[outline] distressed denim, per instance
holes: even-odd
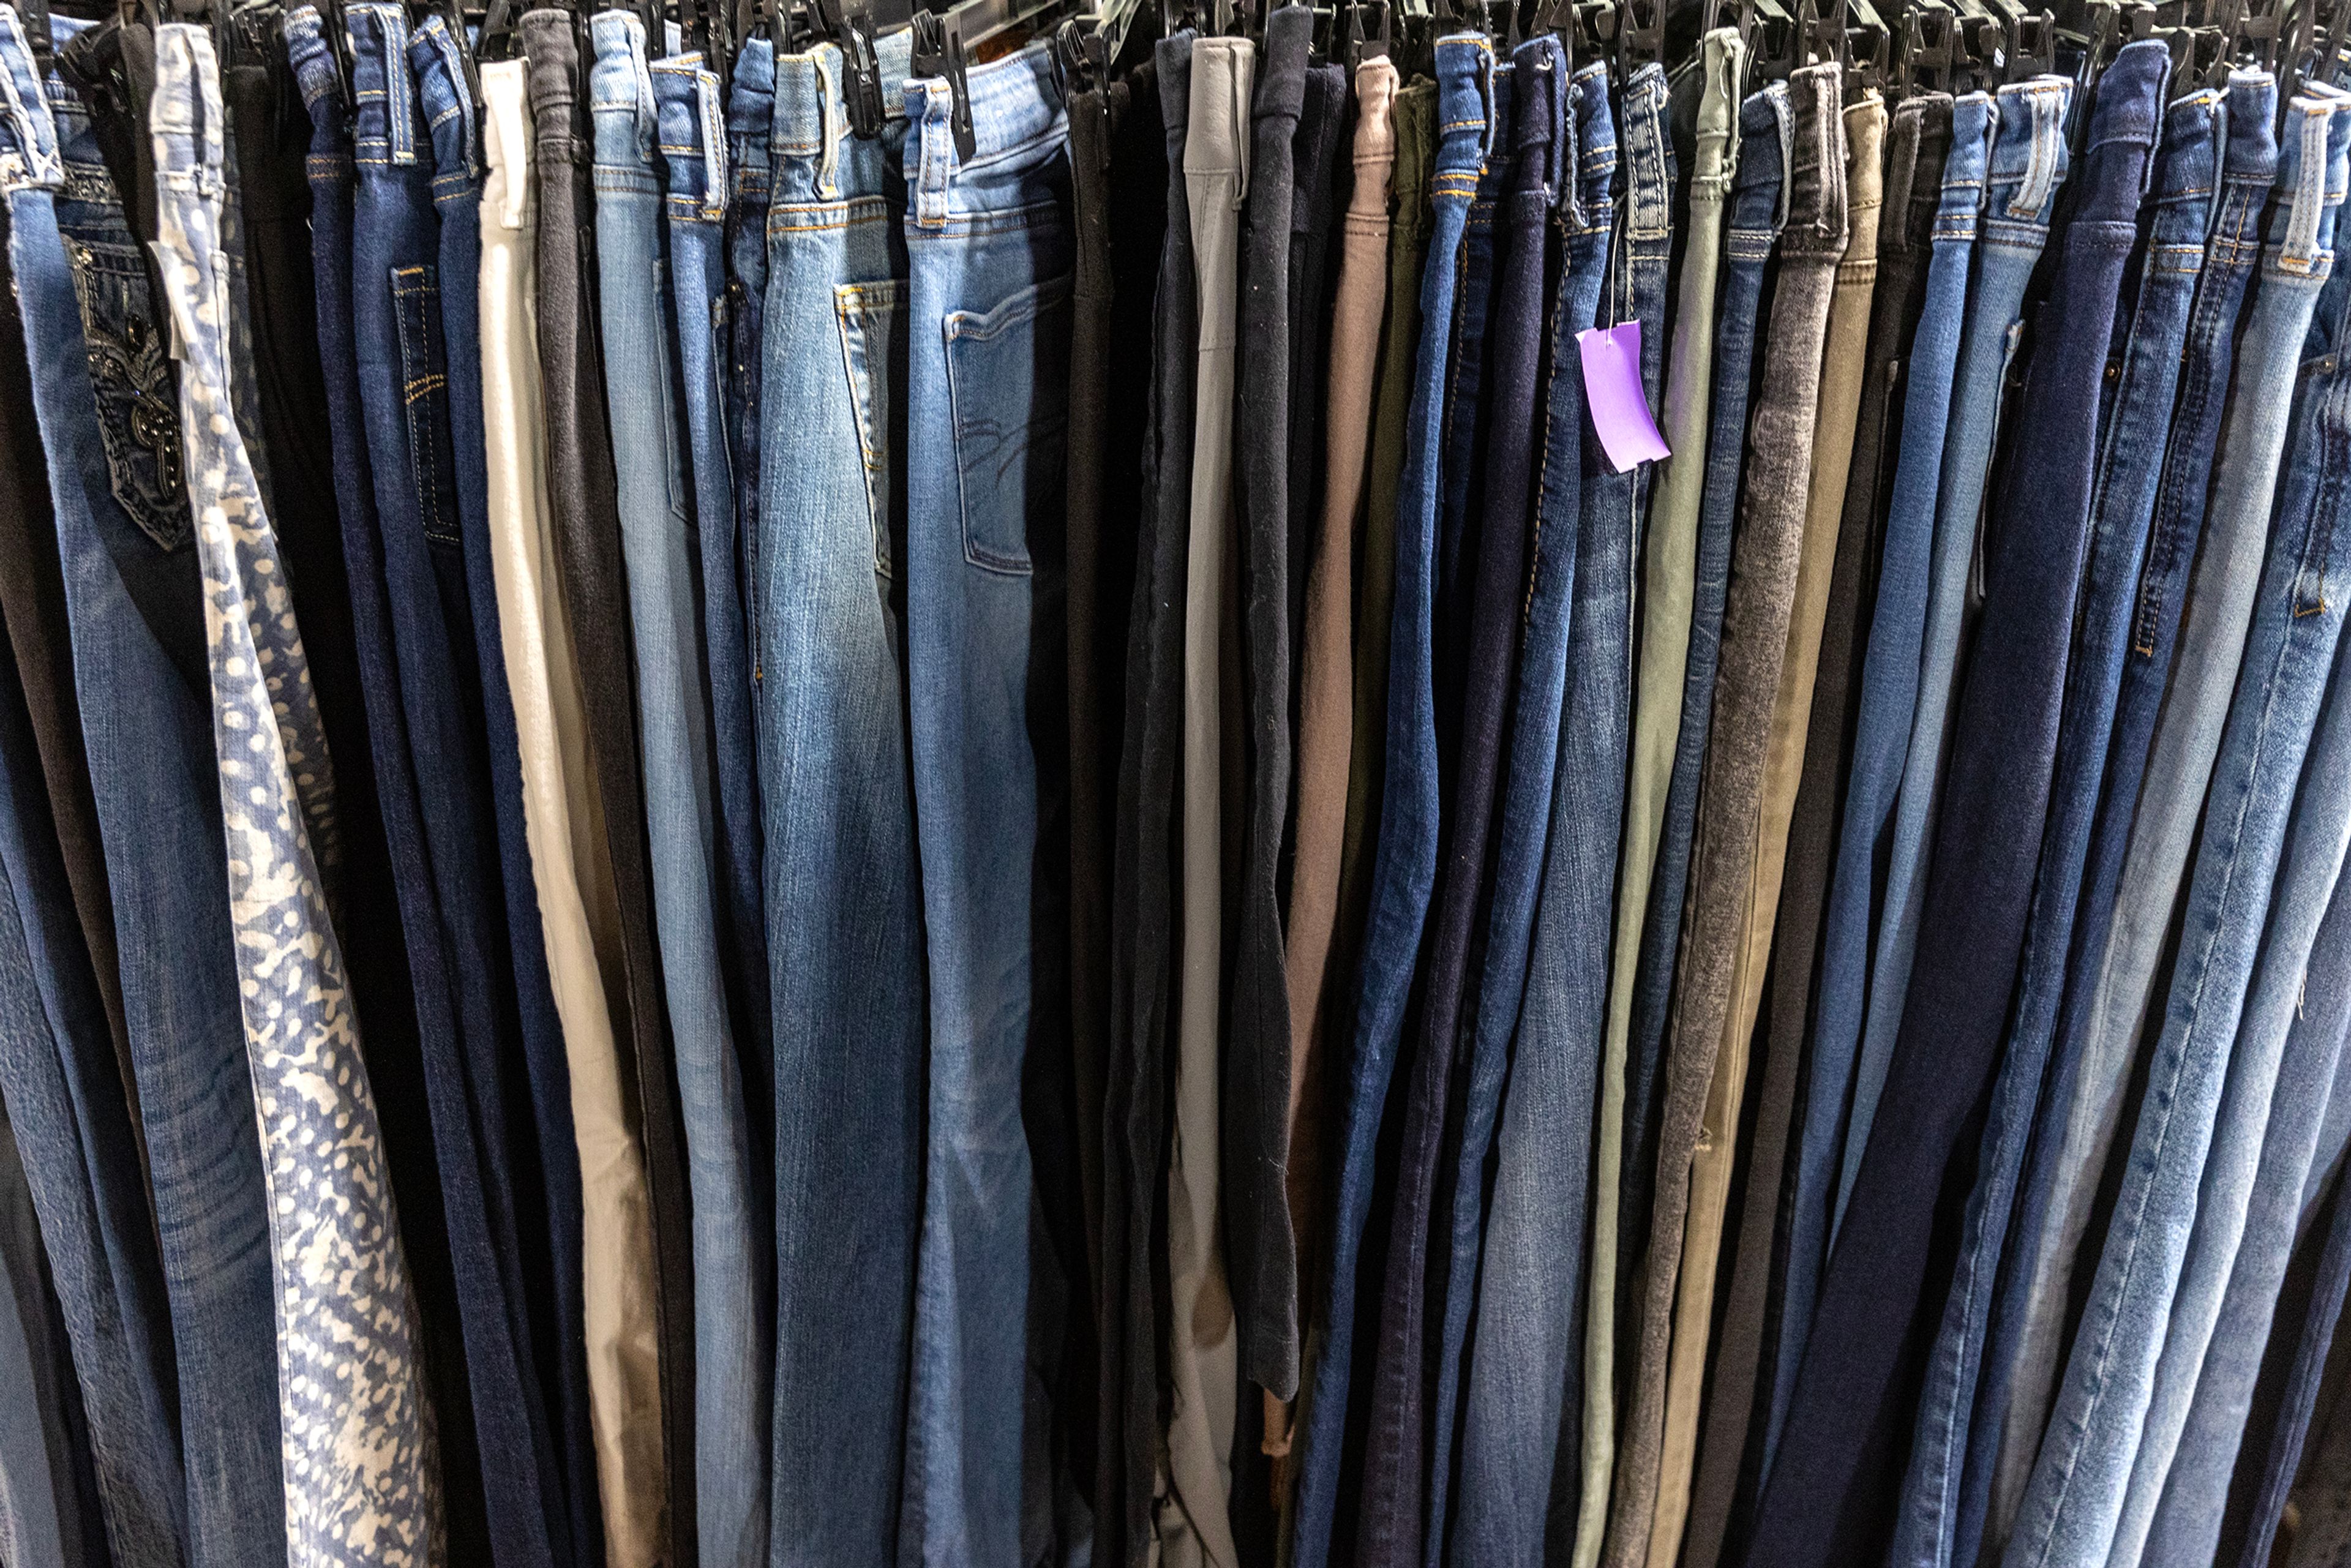
[[[230,402],[225,108],[210,29],[177,23],[157,29],[153,131],[161,270],[172,322],[189,494],[204,588],[218,773],[247,1051],[269,1186],[282,1459],[289,1562],[329,1563],[358,1544],[394,1568],[421,1568],[442,1555],[438,1478],[409,1287],[373,1105],[321,873],[336,854],[331,766],[276,540]]]
[[[2171,902],[2123,915],[2117,898],[2127,863],[2150,852],[2130,850],[2188,602],[2230,592],[2223,559],[2247,549],[2241,540],[2216,553],[2212,591],[2189,592],[2231,376],[2241,304],[2262,247],[2262,227],[2276,171],[2273,81],[2266,71],[2234,71],[2223,102],[2227,135],[2214,217],[2196,291],[2116,707],[2103,791],[2077,905],[2064,999],[2018,1209],[2017,1234],[1984,1360],[1983,1392],[1969,1439],[1967,1519],[1962,1534],[1997,1547],[2006,1539],[2038,1448],[2064,1348],[2073,1274],[2121,1109],[2137,1025],[2120,1034],[2099,1028],[2101,980],[2114,923],[2155,928],[2130,940],[2160,942]],[[2210,717],[2192,793],[2199,800],[2220,719]],[[2168,758],[2198,727],[2194,720],[2165,720]],[[2245,567],[2233,620],[2241,631],[2253,569]],[[2206,707],[2223,700],[2236,661],[2230,652],[2220,696],[2199,699]],[[2197,617],[2208,628],[2225,612],[2217,603]],[[2150,897],[2145,869],[2133,877],[2135,894]]]
[[[1433,652],[1443,431],[1453,334],[1442,325],[1453,322],[1468,210],[1489,148],[1488,97],[1494,63],[1489,41],[1480,35],[1451,35],[1437,43],[1438,145],[1430,185],[1435,214],[1421,279],[1420,315],[1426,326],[1416,363],[1397,495],[1396,563],[1390,641],[1385,775],[1369,921],[1358,966],[1358,1006],[1345,1072],[1322,1350],[1310,1386],[1292,1550],[1294,1568],[1324,1568],[1331,1559],[1347,1435],[1363,1427],[1361,1406],[1349,1420],[1350,1385],[1356,1369],[1355,1322],[1360,1271],[1373,1285],[1384,1276],[1384,1248],[1364,1249],[1365,1226],[1374,1206],[1375,1152],[1436,874],[1439,817]],[[1377,1338],[1365,1335],[1365,1373]]]
[[[172,654],[179,635],[203,624],[172,370],[143,264],[78,97],[55,78],[41,82],[16,15],[0,17],[0,185],[8,199],[11,269],[30,363],[64,568],[78,685],[95,698],[81,705],[82,727],[105,848],[172,1322],[187,1494],[188,1562],[195,1568],[281,1559],[286,1552],[273,1341],[255,1327],[273,1322],[267,1207],[238,999],[209,695],[191,686]],[[89,24],[55,18],[59,46]],[[105,395],[94,384],[93,363],[107,369]]]
[[[769,1360],[765,1339],[765,1238],[756,1225],[737,1039],[751,1016],[731,1008],[721,930],[731,932],[732,888],[719,886],[717,756],[705,652],[697,511],[687,491],[686,449],[662,232],[669,155],[639,16],[607,9],[590,20],[595,58],[588,77],[595,152],[595,216],[607,413],[615,450],[622,554],[627,570],[654,910],[687,1149],[693,1225],[697,1540],[705,1568],[764,1562]],[[723,538],[733,521],[722,470],[716,532]],[[706,378],[709,338],[705,327],[695,347]],[[686,134],[701,135],[698,106]]]
[[[928,1155],[918,1275],[901,1556],[928,1564],[1011,1564],[1038,1559],[1033,1517],[1023,1519],[1023,1476],[1038,1486],[1044,1415],[1025,1407],[1034,1333],[1053,1309],[1031,1286],[1052,1277],[1021,1119],[1021,1086],[1038,1017],[1028,984],[1036,943],[1055,940],[1049,911],[1031,911],[1032,868],[1040,821],[1059,821],[1063,781],[1027,733],[1031,638],[1050,645],[1061,603],[1057,513],[1061,503],[1071,257],[1066,126],[1048,49],[1036,46],[969,72],[968,96],[978,151],[962,159],[949,132],[950,95],[945,80],[910,81],[906,95],[907,418],[905,580],[912,748],[930,985]]]
[[[2065,98],[2055,91],[2060,78],[2036,78],[2001,89],[1984,217],[1946,437],[1917,703],[1897,801],[1838,1187],[1823,1248],[1833,1249],[1854,1187],[1902,1019],[1925,896],[1928,862],[1959,684],[1978,595],[1977,567],[1988,547],[1979,535],[2008,378],[2025,335],[2025,294],[2048,238],[2054,194],[2066,177]],[[1782,1331],[1801,1336],[1803,1327],[1791,1312]]]
[[[1469,1066],[1451,1200],[1450,1263],[1444,1288],[1430,1524],[1423,1562],[1510,1563],[1541,1560],[1549,1530],[1556,1452],[1576,1452],[1583,1204],[1563,1211],[1546,1203],[1582,1181],[1589,1141],[1573,1107],[1588,1103],[1592,1073],[1553,1019],[1524,1005],[1539,970],[1568,956],[1539,944],[1538,923],[1561,918],[1614,847],[1562,772],[1577,633],[1584,402],[1573,344],[1594,322],[1604,286],[1618,162],[1605,68],[1591,65],[1562,82],[1568,60],[1547,38],[1518,53],[1523,91],[1515,209],[1537,205],[1561,239],[1550,328],[1551,377],[1524,444],[1541,444],[1530,493],[1534,525],[1485,950],[1470,1025]],[[1444,1538],[1457,1424],[1460,1500],[1449,1547]],[[1486,1165],[1495,1163],[1489,1214]]]
[[[1972,1562],[1981,1512],[1962,1500],[1961,1486],[1995,1291],[2043,1073],[2137,597],[2164,430],[2172,403],[2218,165],[2221,109],[2218,93],[2194,91],[2163,110],[2153,213],[2119,367],[2090,499],[2088,557],[2058,731],[2051,794],[2015,1003],[1965,1214],[1957,1273],[1943,1309],[1906,1480],[1894,1560],[1917,1565]],[[2112,251],[2131,246],[2137,188],[2117,195],[2107,183],[2145,166],[2145,154],[2107,125],[2126,89],[2154,100],[2168,62],[2137,52],[2132,77],[2101,76],[2091,134],[2105,138],[2085,154],[2081,203],[2064,245],[2071,262],[2086,222],[2108,225],[2102,271],[2085,308],[2078,291],[2064,296],[2069,308],[2097,318],[2096,301],[2124,293]],[[2096,375],[2107,341],[2081,345],[2061,396],[2071,402]],[[2037,489],[2054,477],[2056,465],[2043,445],[2027,442],[2017,472]],[[2035,401],[2025,407],[2026,425],[2064,416]],[[2153,135],[2157,110],[2147,109],[2146,131]]]
[[[2327,587],[2351,569],[2351,538],[2317,507],[2279,511],[2246,625],[2227,640],[2243,648],[2233,687],[2213,762],[2179,948],[2137,1127],[2091,1291],[2004,1562],[2014,1567],[2138,1560],[2168,1458],[2157,1445],[2177,1441],[2177,1426],[2149,1420],[2166,1339],[2194,1232],[2199,1187],[2262,935],[2294,792],[2331,669],[2345,600]],[[2314,84],[2289,102],[2255,313],[2240,352],[2238,389],[2216,478],[2208,551],[2242,538],[2249,552],[2267,520],[2285,434],[2295,364],[2332,261],[2334,221],[2351,175],[2351,96]],[[2194,819],[2197,802],[2160,791],[2165,775],[2152,768],[2142,823]],[[2173,705],[2195,695],[2193,645],[2174,685]],[[2143,1452],[2155,1474],[2132,1484]],[[2307,943],[2310,922],[2283,940]]]
[[[2339,636],[2333,674],[2285,837],[2257,966],[2230,1061],[2179,1290],[2172,1305],[2148,1420],[2125,1514],[2151,1510],[2140,1561],[2165,1568],[2214,1561],[2257,1376],[2296,1235],[2301,1193],[2309,1176],[2343,1036],[2304,1025],[2305,993],[2323,990],[2321,939],[2345,894],[2339,877],[2351,834],[2351,661]],[[2273,529],[2307,512],[2319,537],[2346,531],[2345,486],[2326,471],[2338,465],[2351,425],[2351,383],[2339,359],[2351,295],[2351,271],[2330,277],[2304,352],[2294,421]]]
[[[923,1165],[924,965],[901,657],[905,496],[906,287],[899,155],[906,122],[893,114],[872,141],[852,136],[842,107],[841,51],[824,45],[774,58],[753,593],[772,1012],[775,1040],[777,1312],[770,1560],[779,1567],[890,1559],[896,1550]],[[903,34],[883,41],[884,80],[904,79],[909,46]],[[841,1400],[853,1399],[858,1419],[839,1421]]]

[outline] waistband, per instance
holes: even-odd
[[[2223,182],[2253,182],[2265,189],[2275,182],[2278,161],[2276,82],[2270,70],[2255,68],[2232,70],[2224,95],[2227,144],[2222,164]]]
[[[822,202],[877,193],[895,160],[906,128],[900,89],[906,78],[911,54],[911,30],[903,27],[873,40],[885,117],[879,135],[868,141],[853,135],[845,92],[846,71],[841,49],[832,43],[819,43],[805,52],[771,55],[772,95],[768,142],[773,194],[781,202]]]
[[[771,132],[776,74],[772,43],[765,37],[744,41],[734,61],[726,106],[726,130],[729,137],[746,144],[756,143],[764,150]]]
[[[1290,4],[1274,9],[1266,18],[1259,57],[1258,81],[1251,97],[1251,122],[1276,120],[1294,127],[1301,115],[1305,93],[1305,78],[1312,31],[1312,15],[1308,5]]]
[[[583,161],[579,108],[580,51],[575,13],[559,7],[543,6],[526,12],[519,22],[521,47],[527,62],[527,96],[533,120],[536,155],[544,160]]]
[[[1726,254],[1735,260],[1767,260],[1773,241],[1786,219],[1787,204],[1784,173],[1792,129],[1787,83],[1778,80],[1748,96],[1740,110],[1739,165],[1733,180],[1725,245]]]
[[[2279,144],[2279,161],[2264,273],[2302,279],[2323,279],[2330,270],[2335,214],[2345,195],[2347,152],[2351,152],[2351,95],[2322,83],[2310,82],[2290,99]]]
[[[1668,81],[1663,66],[1653,61],[1637,68],[1625,84],[1622,94],[1620,132],[1625,149],[1624,193],[1625,233],[1629,239],[1664,242],[1670,238],[1674,163],[1668,120]]]
[[[5,112],[6,141],[0,149],[0,191],[10,193],[29,188],[57,188],[63,184],[63,168],[56,131],[20,13],[11,6],[0,8],[0,112]]]
[[[1183,173],[1182,154],[1187,145],[1191,68],[1196,35],[1187,29],[1159,39],[1153,48],[1172,189],[1179,189]]]
[[[1699,64],[1704,77],[1697,115],[1692,191],[1703,190],[1715,200],[1726,195],[1738,165],[1740,103],[1739,88],[1745,73],[1746,44],[1735,27],[1724,26],[1704,34],[1699,42]]]
[[[2200,88],[2173,100],[2165,110],[2163,129],[2152,179],[2158,193],[2148,237],[2150,266],[2159,270],[2199,271],[2220,192],[2220,163],[2225,134],[2226,105],[2221,91]]]
[[[1934,232],[1936,242],[1972,243],[1980,231],[1991,142],[2000,117],[1997,99],[1990,93],[1976,91],[1953,99],[1950,141],[1946,154],[1939,204]]]
[[[1845,248],[1848,225],[1844,138],[1842,113],[1843,67],[1832,60],[1792,72],[1787,85],[1793,115],[1793,134],[1786,179],[1785,217],[1781,238],[1783,252],[1819,257],[1841,256]]]
[[[2081,191],[2075,207],[2075,222],[2111,225],[2118,231],[2131,227],[2152,174],[2152,151],[2163,123],[2165,89],[2170,68],[2168,47],[2159,40],[2148,39],[2126,45],[2097,79],[2091,110]]]
[[[1399,89],[1399,75],[1393,63],[1383,57],[1368,59],[1357,67],[1352,87],[1355,115],[1350,154],[1353,166],[1358,170],[1393,165],[1397,158],[1395,115],[1395,101]],[[1364,181],[1358,179],[1349,204],[1369,211],[1374,201],[1384,211],[1387,180],[1378,182],[1382,189],[1366,199]]]
[[[1250,39],[1226,37],[1194,38],[1189,50],[1189,88],[1185,137],[1181,150],[1181,166],[1186,176],[1238,176],[1232,200],[1237,208],[1246,196],[1253,148],[1248,131],[1249,108],[1254,89],[1257,47]]]
[[[452,179],[468,185],[482,173],[477,112],[459,43],[443,16],[434,12],[418,24],[407,47],[408,63],[414,77],[425,126],[433,141],[438,166],[436,189]]]
[[[1842,117],[1845,152],[1847,239],[1841,267],[1873,269],[1855,277],[1873,276],[1883,227],[1887,114],[1884,99],[1876,89],[1868,89],[1860,99],[1845,106]]]
[[[1930,242],[1940,194],[1940,173],[1948,157],[1952,113],[1952,98],[1941,92],[1914,92],[1895,107],[1887,131],[1878,246],[1881,256],[1922,251]],[[1921,171],[1931,172],[1922,181]]]
[[[1609,92],[1609,76],[1606,65],[1595,62],[1575,71],[1570,81],[1571,113],[1574,125],[1574,143],[1569,159],[1570,175],[1563,183],[1562,219],[1573,232],[1589,232],[1609,225],[1613,221],[1619,159],[1615,117]]]
[[[1517,104],[1516,68],[1510,59],[1496,58],[1491,71],[1488,114],[1488,153],[1478,175],[1473,220],[1488,215],[1510,181],[1515,160],[1515,119]]]
[[[1066,117],[1050,42],[1040,39],[1008,57],[967,69],[966,89],[975,149],[967,159],[956,152],[947,130],[953,104],[950,84],[944,78],[908,78],[904,90],[905,115],[924,127],[926,158],[930,142],[945,138],[943,157],[953,159],[948,171],[978,167],[1065,132]]]
[[[1490,41],[1481,34],[1458,34],[1441,37],[1434,44],[1437,90],[1435,152],[1430,183],[1434,197],[1473,198],[1476,180],[1490,150],[1494,57]]]
[[[405,5],[386,0],[359,0],[344,12],[350,47],[355,157],[360,165],[412,166],[421,162],[423,120],[407,57],[410,31]]]
[[[1998,238],[2004,228],[2034,248],[2045,242],[2055,195],[2068,172],[2070,157],[2064,129],[2074,84],[2067,78],[2043,76],[2001,87],[1995,101],[1996,120],[1988,162],[1984,232],[1987,238]]]
[[[665,163],[668,190],[674,200],[695,208],[701,217],[714,221],[723,216],[729,185],[727,134],[718,76],[705,67],[704,55],[697,51],[665,57],[651,65],[651,78],[657,107],[658,144]]]
[[[1555,36],[1547,33],[1520,44],[1512,54],[1517,100],[1512,191],[1540,197],[1546,210],[1561,198],[1565,173],[1573,167],[1573,146],[1569,140],[1563,80],[1565,56]]]
[[[592,60],[589,71],[589,99],[595,130],[599,162],[614,162],[627,158],[633,148],[634,163],[650,164],[659,119],[648,62],[643,20],[633,11],[611,7],[593,13],[590,24]]]
[[[208,27],[171,22],[157,28],[154,35],[155,89],[148,116],[158,172],[163,181],[217,201],[225,195],[225,111],[218,63]]]
[[[534,152],[535,131],[528,102],[528,64],[517,59],[481,64],[479,70],[484,105],[485,153],[494,182],[486,185],[486,197],[494,194],[499,199],[484,201],[483,223],[510,231],[520,231],[534,222],[535,183],[528,173]]]

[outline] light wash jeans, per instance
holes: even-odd
[[[225,227],[226,124],[211,29],[173,23],[157,29],[152,129],[158,192],[159,263],[172,317],[189,491],[204,591],[220,794],[246,1044],[269,1191],[284,1495],[289,1564],[333,1564],[358,1541],[386,1568],[425,1568],[442,1558],[439,1474],[411,1297],[379,1127],[321,872],[333,864],[332,772],[283,565],[252,465],[229,408],[231,298]]]
[[[2351,568],[2351,537],[2308,509],[2280,515],[2261,574],[2210,786],[2171,986],[2137,1127],[2091,1291],[2005,1561],[2009,1568],[2137,1563],[2185,1406],[2168,1422],[2151,1409],[2198,1209],[2198,1191],[2262,935],[2294,790],[2325,692],[2346,601],[2327,589]],[[2314,85],[2289,104],[2254,323],[2243,341],[2207,549],[2257,533],[2269,516],[2299,353],[2331,263],[2334,220],[2351,172],[2351,96]],[[2199,813],[2195,798],[2150,794],[2142,800],[2142,821],[2178,820],[2184,838]],[[2310,919],[2295,939],[2306,956]]]

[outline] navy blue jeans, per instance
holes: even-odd
[[[1311,1383],[1292,1546],[1296,1568],[1323,1568],[1330,1559],[1357,1350],[1354,1331],[1359,1270],[1376,1282],[1379,1259],[1364,1257],[1364,1232],[1374,1204],[1374,1155],[1435,879],[1439,821],[1434,650],[1440,468],[1452,336],[1441,325],[1453,321],[1468,211],[1489,146],[1487,108],[1494,60],[1483,36],[1456,35],[1437,40],[1440,136],[1432,188],[1436,216],[1420,291],[1424,332],[1407,418],[1405,467],[1399,479],[1395,584],[1391,638],[1386,779],[1353,1049],[1347,1062],[1323,1349]]]

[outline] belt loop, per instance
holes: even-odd
[[[817,177],[817,195],[828,200],[839,194],[837,179],[841,143],[841,96],[834,77],[839,53],[831,45],[821,45],[808,57],[817,81],[820,149]]]
[[[713,70],[697,68],[695,74],[697,104],[700,113],[705,183],[704,204],[706,212],[714,215],[723,214],[727,195],[727,146],[719,78]]]

